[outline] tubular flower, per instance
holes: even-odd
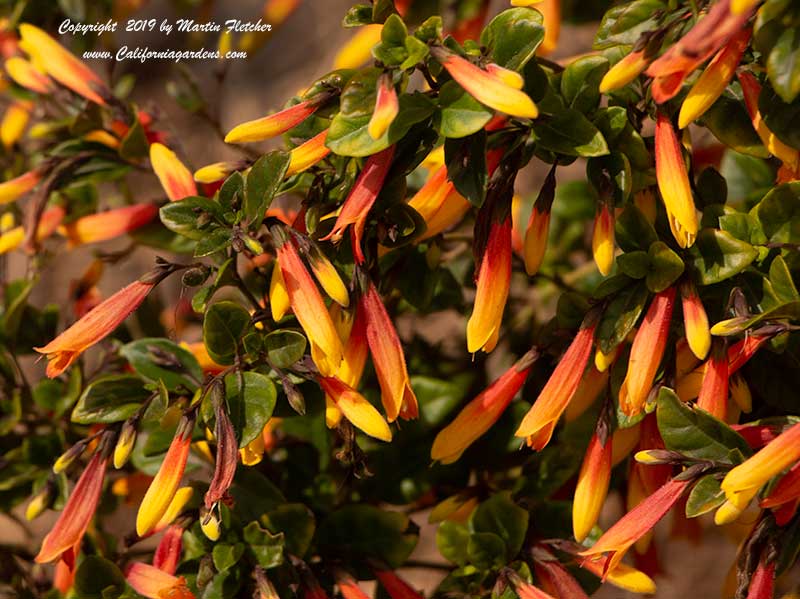
[[[763,552],[749,583],[747,599],[772,599],[774,596],[774,587],[776,572],[777,560],[770,558]]]
[[[318,163],[330,154],[330,150],[325,145],[328,133],[328,129],[325,130],[290,151],[290,162],[286,174],[286,178],[304,171]]]
[[[755,76],[748,72],[742,71],[737,75],[742,88],[746,107],[754,128],[762,142],[769,152],[778,158],[796,172],[800,169],[800,151],[785,144],[769,129],[763,119],[758,107],[758,100],[761,93],[761,86]]]
[[[646,401],[665,350],[675,297],[675,288],[671,287],[655,295],[633,342],[626,376],[620,388],[619,397],[620,408],[627,416],[634,416],[640,413]]]
[[[131,313],[137,309],[160,279],[153,282],[145,282],[137,281],[128,285],[104,301],[46,345],[34,349],[38,352],[46,355],[49,361],[47,367],[47,376],[52,379],[65,371],[84,351],[104,338],[115,330]]]
[[[608,369],[601,372],[592,363],[585,371],[575,392],[566,409],[564,414],[566,422],[572,422],[582,415],[594,402],[602,392],[607,388],[607,384],[610,377],[610,373]]]
[[[595,432],[590,441],[579,474],[574,496],[572,514],[574,537],[579,542],[583,542],[597,522],[608,491],[611,473],[612,441],[610,435],[605,441]]]
[[[399,415],[402,419],[412,419],[418,417],[418,406],[415,394],[411,387],[403,350],[395,328],[374,285],[370,282],[368,287],[361,299],[357,318],[364,318],[366,323],[366,337],[381,389],[381,399],[389,422],[395,421]]]
[[[223,180],[234,171],[238,169],[241,165],[235,162],[216,162],[203,167],[199,169],[192,175],[195,182],[206,184],[211,184]]]
[[[214,474],[204,498],[204,505],[206,509],[210,509],[219,501],[224,499],[227,495],[228,490],[232,484],[238,461],[238,444],[232,422],[223,404],[223,399],[215,407],[215,435],[217,447]]]
[[[158,214],[158,205],[149,203],[142,203],[98,213],[82,217],[64,226],[63,231],[68,240],[70,247],[106,241],[136,230],[154,221]]]
[[[42,178],[42,171],[35,169],[0,184],[0,205],[7,204],[14,201],[35,187]]]
[[[645,55],[645,49],[641,49],[630,53],[623,58],[607,71],[600,83],[599,90],[602,93],[607,93],[626,86],[643,72],[648,65],[650,61]]]
[[[11,103],[6,110],[0,123],[0,140],[6,149],[13,147],[20,139],[24,133],[30,119],[30,114],[34,105],[26,100],[18,100]]]
[[[560,36],[561,14],[561,0],[543,0],[535,7],[543,16],[543,25],[545,29],[545,33],[544,38],[537,50],[537,54],[541,56],[545,56],[553,52],[557,45]]]
[[[469,353],[474,353],[480,350],[491,352],[497,343],[504,310],[510,287],[512,265],[511,230],[511,220],[510,216],[501,222],[491,222],[487,244],[479,266],[476,283],[477,287],[472,313],[467,324],[467,345]]]
[[[433,443],[430,459],[447,464],[455,462],[467,448],[491,428],[500,417],[514,397],[522,387],[538,354],[533,350],[525,355],[500,377],[464,407],[458,415],[449,425],[439,432]]]
[[[735,15],[739,15],[748,12],[758,4],[760,0],[731,0],[730,7],[730,12]]]
[[[26,52],[30,55],[35,63],[43,68],[49,76],[59,83],[81,96],[100,105],[106,105],[103,96],[110,93],[100,78],[87,66],[62,46],[44,31],[30,24],[24,23],[19,26],[22,43]]]
[[[358,582],[349,574],[342,572],[336,572],[336,582],[339,588],[340,593],[344,599],[369,599],[369,596],[358,586]]]
[[[431,52],[453,78],[460,85],[473,97],[490,108],[509,115],[524,118],[535,118],[539,115],[537,107],[526,93],[509,85],[503,76],[498,76],[497,72],[492,72],[482,69],[465,59],[442,48],[432,48]]]
[[[397,115],[399,111],[399,106],[398,97],[394,87],[390,73],[384,73],[379,79],[375,106],[373,113],[368,125],[368,132],[371,138],[376,140],[382,137],[389,128]]]
[[[692,87],[682,104],[678,119],[678,128],[683,129],[704,114],[722,94],[732,79],[750,39],[752,29],[746,28],[739,32],[718,52]]]
[[[194,595],[189,589],[183,577],[177,577],[158,568],[141,562],[133,562],[126,572],[126,579],[129,585],[139,594],[150,599],[194,599]]]
[[[479,40],[481,32],[487,16],[489,5],[489,0],[482,0],[480,3],[476,4],[470,13],[462,18],[458,18],[456,23],[450,33],[455,40],[462,44],[467,40]]]
[[[315,112],[320,106],[320,101],[306,100],[280,111],[262,118],[243,123],[233,128],[226,136],[224,140],[227,143],[236,143],[257,142],[272,138],[282,134],[298,125]]]
[[[300,323],[309,340],[313,360],[322,374],[328,376],[335,372],[341,362],[343,349],[337,332],[320,293],[302,261],[292,241],[283,237],[277,250],[278,263],[293,312]]]
[[[698,295],[694,284],[687,280],[680,285],[686,340],[691,351],[698,359],[703,360],[708,354],[711,344],[708,319],[705,309]]]
[[[347,226],[354,225],[353,236],[353,245],[356,262],[361,265],[365,260],[361,246],[361,242],[368,214],[380,192],[391,165],[395,149],[394,145],[368,158],[363,169],[342,206],[332,231],[321,240],[332,239],[336,241],[340,240]]]
[[[731,397],[742,412],[749,413],[752,411],[752,395],[748,385],[741,373],[737,373],[730,377],[729,386]]]
[[[525,270],[529,276],[535,275],[541,266],[546,251],[552,203],[554,199],[556,182],[554,167],[549,173],[534,204],[526,229],[524,241],[524,257]]]
[[[360,381],[369,351],[366,335],[366,326],[364,318],[355,318],[355,313],[350,313],[342,310],[338,304],[332,304],[330,313],[344,347],[343,359],[336,375],[338,379],[356,390]],[[341,417],[342,413],[332,398],[326,396],[326,423],[330,429],[337,426]]]
[[[15,56],[5,61],[5,69],[9,76],[19,85],[34,92],[42,94],[50,94],[53,90],[53,85],[48,76],[35,67],[31,62],[19,56]]]
[[[656,177],[663,201],[669,214],[686,233],[690,237],[688,246],[692,244],[698,229],[697,215],[690,184],[680,145],[671,123],[666,115],[658,114],[655,137]]]
[[[719,419],[725,421],[727,413],[728,389],[728,359],[722,343],[718,343],[707,363],[701,388],[699,393],[697,405]]]
[[[621,562],[614,567],[605,572],[602,564],[598,561],[589,560],[585,560],[580,563],[581,567],[591,572],[596,576],[603,578],[609,583],[617,587],[632,593],[649,595],[654,594],[656,590],[656,586],[653,580],[645,573]]]
[[[349,306],[350,300],[348,291],[337,270],[327,257],[316,245],[309,244],[307,254],[308,260],[315,277],[328,296],[341,306],[345,308]]]
[[[515,592],[520,599],[555,599],[553,596],[524,580],[514,570],[510,570],[505,573],[507,577],[513,586]]]
[[[172,442],[156,475],[149,487],[142,501],[137,514],[136,525],[137,534],[142,537],[148,534],[159,522],[167,510],[178,488],[185,469],[191,442],[194,420],[184,417],[179,424]]]
[[[410,585],[397,575],[393,570],[377,568],[374,571],[376,577],[391,598],[392,599],[424,599],[423,595],[413,589]]]
[[[54,561],[66,552],[72,551],[73,555],[66,560],[74,561],[75,546],[79,548],[80,542],[90,523],[99,502],[102,491],[108,457],[98,450],[92,458],[79,479],[58,519],[44,539],[39,552],[34,559],[38,563],[45,563]]]
[[[775,508],[787,503],[794,501],[800,496],[800,462],[798,462],[786,473],[772,489],[767,497],[760,502],[760,507],[765,508]]]
[[[732,14],[729,0],[723,0],[713,5],[705,16],[699,19],[689,32],[674,44],[660,57],[651,64],[646,73],[654,79],[651,88],[653,99],[659,104],[667,101],[678,93],[686,77],[730,40],[732,36],[741,31],[750,17],[751,11],[739,14]]]
[[[428,519],[429,523],[440,523],[445,521],[462,522],[466,522],[471,514],[478,505],[478,499],[475,497],[471,497],[463,495],[453,495],[438,503],[431,511]]]
[[[593,231],[592,244],[593,257],[598,269],[602,275],[607,276],[610,272],[614,263],[614,246],[615,242],[614,223],[614,219],[608,202],[602,202],[595,218]]]
[[[161,143],[153,143],[150,147],[150,159],[153,169],[168,197],[172,201],[177,201],[189,196],[197,196],[197,188],[191,173],[188,169],[180,160],[175,153]]]
[[[327,395],[341,412],[354,426],[370,436],[388,442],[392,440],[392,434],[387,423],[378,411],[363,396],[350,386],[335,377],[320,377],[319,384]]]
[[[342,46],[335,56],[333,66],[334,69],[354,69],[362,67],[367,61],[371,60],[372,56],[371,52],[373,47],[381,41],[382,25],[378,24],[370,24],[362,27]]]
[[[43,241],[52,235],[58,227],[65,215],[65,209],[61,206],[57,206],[47,210],[43,213],[38,225],[36,238],[37,242]],[[22,226],[17,226],[5,232],[0,235],[0,255],[16,249],[21,245],[25,238],[25,232]]]
[[[193,496],[194,490],[189,486],[185,486],[180,488],[176,491],[163,515],[150,533],[155,534],[169,527],[181,513]],[[143,487],[142,497],[146,491]]]
[[[182,535],[185,529],[181,526],[173,525],[167,528],[154,553],[153,560],[153,566],[166,573],[174,575],[180,560],[182,547]]]
[[[616,523],[604,533],[592,547],[583,551],[579,555],[596,560],[600,554],[609,553],[603,564],[603,580],[618,566],[626,551],[640,538],[649,532],[669,511],[676,504],[692,481],[691,479],[683,480],[671,479],[654,493],[645,499],[626,514]]]
[[[284,280],[280,265],[276,263],[272,271],[269,290],[269,299],[271,314],[274,321],[277,322],[283,318],[291,306],[289,297]]]
[[[740,511],[744,509],[760,488],[772,478],[800,459],[800,424],[795,424],[774,440],[769,443],[754,455],[728,472],[721,484],[721,488],[725,492],[726,498],[733,506]]]
[[[587,595],[578,582],[550,552],[540,547],[535,547],[533,551],[535,556],[534,569],[536,576],[544,591],[556,597],[568,597],[572,599],[589,599]]]
[[[564,354],[533,405],[524,418],[515,434],[518,437],[527,437],[528,445],[537,451],[543,449],[549,442],[556,425],[578,387],[582,375],[590,358],[594,336],[598,321],[596,313],[590,313],[585,319],[569,347]]]

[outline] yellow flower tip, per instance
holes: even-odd
[[[0,183],[0,205],[11,203],[35,187],[41,179],[41,173],[36,170],[31,170],[13,179]]]
[[[5,70],[14,82],[22,87],[41,94],[50,94],[53,90],[53,85],[47,75],[40,71],[30,62],[19,56],[15,56],[5,61]]]
[[[681,285],[682,306],[684,317],[684,323],[687,343],[691,351],[697,359],[704,360],[708,354],[711,346],[711,333],[706,312],[694,286],[691,282],[687,281]]]
[[[269,297],[270,308],[273,321],[278,322],[283,319],[290,308],[290,299],[285,284],[280,266],[276,263],[273,269],[270,282]]]
[[[370,436],[389,443],[392,438],[391,430],[382,415],[357,391],[336,377],[322,377],[319,382],[324,391],[332,400],[347,420],[364,433]]]
[[[116,469],[122,468],[127,462],[135,445],[137,434],[135,425],[127,421],[123,427],[114,449],[113,458],[113,464]]]
[[[221,537],[221,523],[212,510],[207,512],[201,511],[200,518],[201,530],[208,539],[215,542]]]
[[[110,133],[101,129],[97,129],[89,132],[83,136],[84,141],[96,143],[100,144],[112,149],[118,149],[120,145],[120,141]]]
[[[594,359],[595,368],[600,372],[605,372],[608,370],[615,359],[618,352],[616,348],[606,355],[599,347],[596,351]]]
[[[49,508],[51,503],[54,498],[51,484],[46,484],[44,488],[38,493],[32,499],[26,507],[25,516],[26,520],[31,521],[35,519],[47,509]]]
[[[623,563],[619,563],[616,567],[607,572],[606,577],[607,582],[617,587],[628,591],[632,593],[649,595],[656,593],[656,584],[647,574]]]
[[[659,114],[657,119],[655,141],[656,176],[660,192],[668,213],[673,216],[681,231],[685,231],[685,242],[691,244],[698,231],[698,220],[687,171],[680,144],[674,129],[668,117],[663,114]]]
[[[556,49],[560,35],[561,15],[561,0],[544,0],[535,8],[543,15],[543,24],[545,31],[545,35],[543,40],[536,52],[538,56],[545,56],[551,53]]]
[[[732,375],[729,382],[731,396],[734,401],[744,413],[750,413],[752,410],[752,395],[748,385],[741,373],[737,372]]]
[[[634,459],[638,462],[646,465],[650,465],[663,464],[664,460],[659,456],[653,453],[649,450],[643,450],[638,452],[634,455]]]
[[[605,444],[601,444],[599,437],[595,434],[592,438],[588,447],[579,473],[573,501],[572,520],[575,539],[580,543],[587,537],[598,521],[609,487],[611,472],[611,459],[612,455],[611,438],[607,440]]]
[[[197,189],[191,173],[174,152],[161,143],[153,143],[150,147],[150,160],[154,171],[168,197],[172,201],[177,201],[189,196],[197,196]]]
[[[730,10],[731,14],[736,15],[741,15],[750,10],[757,5],[760,0],[731,0],[730,6]]]
[[[506,85],[515,89],[520,90],[524,88],[524,79],[518,72],[507,69],[493,63],[489,63],[486,67],[487,72]]]
[[[368,125],[368,132],[371,138],[376,140],[381,138],[391,125],[399,112],[399,102],[390,74],[386,73],[379,78],[375,107],[371,118]]]
[[[18,100],[10,104],[3,116],[2,122],[0,122],[0,140],[5,148],[9,149],[15,145],[22,137],[30,119],[30,114],[33,107],[32,103],[24,100]]]
[[[167,509],[154,528],[154,532],[162,530],[171,524],[179,516],[193,496],[194,490],[189,486],[185,486],[178,489],[169,504]]]
[[[373,47],[381,41],[382,24],[372,24],[361,27],[342,47],[336,55],[334,59],[334,69],[355,69],[364,65],[372,56],[371,52]]]
[[[194,181],[205,184],[210,184],[225,179],[229,174],[235,170],[237,165],[231,162],[216,162],[203,167],[197,170],[193,175]]]
[[[228,132],[224,139],[225,143],[243,143],[264,141],[282,134],[301,123],[317,109],[318,103],[306,100],[276,113],[238,125]]]
[[[622,88],[631,82],[642,73],[649,63],[649,61],[644,54],[644,50],[640,50],[631,53],[615,64],[604,76],[599,85],[599,92],[606,93]]]
[[[714,517],[714,521],[717,526],[720,526],[733,523],[739,518],[743,511],[731,502],[726,500],[716,511]]]
[[[603,203],[596,217],[593,230],[592,247],[594,260],[600,272],[603,276],[607,276],[612,270],[614,263],[615,239],[613,215],[608,204]]]
[[[349,306],[350,300],[348,290],[336,269],[330,261],[323,254],[315,252],[310,261],[311,266],[314,274],[326,294],[339,305],[345,308]]]
[[[304,171],[318,163],[330,154],[330,150],[326,147],[325,143],[327,138],[328,131],[327,129],[290,151],[290,163],[285,176],[289,177]]]

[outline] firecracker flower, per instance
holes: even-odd
[[[330,154],[330,151],[325,144],[328,133],[328,129],[326,129],[290,151],[290,162],[286,174],[286,178],[302,172],[310,168],[322,160]]]
[[[298,125],[315,112],[323,101],[327,99],[327,94],[320,97],[302,101],[274,114],[241,124],[233,128],[225,137],[225,143],[242,143],[257,142],[272,138],[282,134]]]
[[[680,144],[674,129],[668,117],[660,113],[657,118],[655,138],[655,150],[656,176],[660,193],[670,218],[675,220],[688,237],[689,241],[688,245],[692,244],[698,229],[698,221],[690,183]],[[676,237],[679,242],[682,240]]]
[[[597,431],[590,440],[579,474],[573,500],[572,520],[575,539],[579,542],[583,542],[597,522],[608,491],[611,476],[612,440],[611,435],[606,435],[605,440]]]
[[[69,223],[61,228],[71,247],[106,241],[134,231],[156,220],[159,210],[157,204],[143,203],[118,208],[81,217]]]
[[[323,390],[345,417],[357,428],[372,437],[388,442],[392,440],[392,434],[387,423],[378,411],[369,401],[349,385],[335,377],[320,377],[319,383]]]
[[[150,147],[150,159],[152,167],[162,186],[168,198],[172,201],[177,201],[189,196],[197,196],[197,188],[193,177],[190,171],[180,160],[174,152],[161,143],[153,143]]]
[[[34,169],[7,181],[0,183],[0,205],[12,202],[24,195],[36,186],[42,178],[43,172],[38,169]]]
[[[385,73],[379,77],[376,97],[376,101],[373,113],[368,125],[368,132],[371,138],[376,140],[381,138],[389,128],[399,112],[399,102],[390,73]]]
[[[134,562],[127,568],[126,579],[129,585],[139,594],[150,599],[194,599],[194,594],[190,591],[184,578],[175,576],[156,567],[140,562]]]
[[[711,346],[711,338],[707,314],[694,285],[691,281],[685,280],[680,286],[686,340],[691,351],[697,359],[702,360],[707,356]]]

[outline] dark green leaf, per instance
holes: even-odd
[[[781,98],[788,103],[793,102],[800,92],[800,27],[795,26],[787,29],[781,33],[767,59],[767,72],[772,86]]]
[[[244,209],[247,222],[254,227],[259,226],[274,197],[282,183],[290,162],[289,154],[283,151],[276,150],[268,153],[257,160],[250,169],[245,182]]]
[[[686,517],[690,518],[694,518],[711,511],[722,505],[725,501],[725,493],[721,490],[719,478],[715,474],[710,474],[703,477],[695,484],[690,493],[687,500],[685,510]]]
[[[581,156],[585,157],[600,156],[608,154],[609,150],[605,140],[599,130],[581,113],[573,109],[565,109],[547,118],[541,118],[534,121],[533,129],[536,139],[537,146],[550,151],[569,156]]]
[[[314,515],[308,507],[299,503],[288,503],[280,506],[268,512],[264,518],[265,525],[273,534],[282,533],[286,540],[286,548],[291,554],[301,557],[305,555],[311,545],[316,526]]]
[[[224,365],[233,364],[239,342],[250,323],[250,316],[244,308],[232,301],[223,301],[214,304],[206,310],[203,325],[203,340],[210,355],[215,362]]]
[[[533,58],[538,47],[544,39],[543,19],[541,13],[529,8],[519,7],[506,10],[495,17],[483,30],[480,41],[482,45],[488,47],[493,62],[510,70],[521,71],[525,64]]]
[[[449,561],[463,567],[468,562],[468,553],[467,548],[470,536],[468,529],[464,524],[451,521],[446,521],[441,523],[437,530],[436,539],[437,546],[442,556]]]
[[[283,563],[284,537],[282,533],[275,535],[264,529],[257,522],[253,521],[248,524],[243,530],[243,539],[247,545],[247,549],[252,552],[253,556],[260,566],[266,569],[273,568]]]
[[[527,532],[529,517],[528,511],[516,505],[511,498],[509,493],[498,493],[479,505],[472,514],[469,523],[471,530],[477,533],[492,533],[498,536],[505,543],[506,549],[506,556],[509,560],[520,551]]]
[[[684,272],[684,264],[680,257],[663,242],[657,241],[652,244],[648,250],[648,254],[650,262],[650,270],[647,275],[646,279],[646,283],[649,290],[654,293],[660,292],[668,288]]]
[[[264,343],[267,350],[270,362],[279,368],[288,368],[302,358],[305,352],[307,343],[305,336],[298,332],[284,329],[274,331],[268,334],[265,338]]]
[[[448,175],[448,179],[452,181],[457,191],[474,205],[480,207],[485,199],[488,180],[488,175],[486,161],[486,131],[482,129],[466,138],[455,140],[446,139],[444,149]]]
[[[739,240],[726,232],[714,229],[702,229],[699,234],[696,241],[690,251],[696,281],[701,285],[708,285],[720,282],[733,276],[744,270],[758,255],[757,250],[747,243]]]
[[[229,414],[235,431],[239,440],[239,446],[243,447],[252,441],[261,434],[264,427],[271,417],[276,403],[277,393],[275,386],[271,379],[264,375],[256,372],[244,372],[241,377],[244,387],[240,391],[239,387],[240,379],[236,374],[231,374],[225,377],[225,385]]]
[[[649,296],[648,290],[644,282],[639,282],[618,293],[608,305],[602,316],[598,329],[598,339],[602,352],[608,353],[623,341],[634,327],[643,310]]]
[[[121,597],[127,586],[125,578],[121,571],[113,562],[96,555],[87,555],[80,563],[75,574],[74,585],[74,590],[79,599],[111,599]]]
[[[760,222],[767,237],[773,243],[800,243],[800,182],[792,182],[779,185],[770,190],[761,201],[751,212]]]
[[[470,534],[467,545],[467,553],[469,562],[479,569],[486,570],[504,566],[508,560],[506,556],[506,546],[502,539],[497,535],[489,532],[479,532]]]
[[[168,390],[177,390],[180,386],[193,391],[202,382],[203,376],[202,369],[192,353],[167,339],[145,338],[127,344],[120,349],[120,355],[127,359],[133,369],[142,377],[153,382],[163,381]]]
[[[212,551],[212,557],[214,566],[218,572],[223,572],[230,569],[240,560],[244,553],[246,546],[242,543],[228,544],[230,543],[216,543]]]
[[[482,129],[492,117],[493,113],[476,100],[454,81],[449,81],[442,86],[439,95],[439,103],[441,110],[437,116],[439,134],[447,138],[459,138],[471,135]]]
[[[144,388],[142,381],[137,376],[127,375],[108,375],[96,380],[86,387],[74,409],[71,416],[72,421],[79,424],[106,424],[123,421],[135,413],[149,396],[150,392]]]
[[[222,209],[218,203],[207,198],[199,197],[189,197],[178,201],[168,203],[160,208],[160,218],[165,227],[174,232],[192,239],[200,240],[207,236],[210,230],[218,226],[213,222],[223,223]]]
[[[590,112],[598,107],[600,99],[599,84],[609,67],[609,60],[602,56],[589,56],[581,58],[570,63],[561,76],[561,93],[568,106],[584,113]]]
[[[605,13],[595,37],[593,48],[599,50],[623,44],[631,46],[636,43],[642,33],[654,28],[657,24],[660,12],[666,8],[665,3],[660,0],[634,0],[636,1],[621,4],[613,7]]]

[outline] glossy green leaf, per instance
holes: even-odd
[[[778,38],[767,59],[767,72],[772,86],[778,94],[785,102],[790,103],[794,101],[800,93],[800,28],[795,25],[782,32]]]
[[[471,515],[469,522],[470,530],[476,533],[491,533],[498,536],[504,542],[506,549],[506,556],[509,560],[520,551],[528,529],[529,515],[528,511],[518,506],[511,498],[509,493],[498,493],[480,504]]]
[[[264,342],[271,363],[280,368],[288,368],[302,358],[305,352],[307,344],[305,336],[298,332],[284,329],[271,332],[265,337]]]
[[[449,81],[442,86],[439,95],[439,105],[441,109],[437,115],[438,131],[444,138],[459,138],[471,135],[482,129],[493,116],[493,112],[476,100],[454,81]]]
[[[769,191],[751,212],[759,221],[767,238],[773,243],[800,243],[800,182],[792,182],[779,185]]]
[[[233,364],[239,342],[250,323],[250,314],[238,304],[230,301],[223,301],[214,304],[208,308],[205,314],[203,325],[203,340],[208,351],[214,361],[223,365]]]
[[[639,38],[641,34],[657,26],[659,13],[667,7],[661,0],[636,0],[615,6],[608,10],[603,17],[595,37],[593,48],[599,50],[623,44],[632,46]]]
[[[166,339],[150,338],[144,338],[127,344],[120,349],[120,355],[125,358],[139,375],[148,380],[154,382],[163,381],[167,388],[174,391],[182,387],[189,390],[195,390],[203,380],[203,371],[193,354],[184,348]]]
[[[88,555],[83,558],[76,570],[73,584],[75,593],[79,599],[115,599],[122,596],[127,587],[125,578],[118,566],[108,559],[95,555]]]
[[[439,551],[444,558],[451,562],[461,566],[466,564],[469,557],[467,549],[470,536],[469,529],[463,524],[451,521],[444,521],[439,525],[436,535],[436,541]]]
[[[626,338],[635,326],[643,310],[649,296],[648,290],[644,282],[639,282],[618,293],[609,303],[603,314],[599,325],[597,334],[600,347],[603,352],[608,353]]]
[[[757,250],[751,245],[735,238],[727,232],[714,229],[703,229],[699,233],[695,243],[690,250],[694,277],[699,285],[709,285],[723,281],[739,273],[749,266],[758,255]]]
[[[108,424],[123,421],[137,412],[150,395],[139,378],[135,376],[122,374],[124,375],[107,375],[92,382],[82,393],[71,415],[71,421],[80,424]]]
[[[601,156],[608,154],[609,150],[605,140],[599,130],[581,113],[573,109],[566,109],[546,118],[542,117],[533,123],[533,130],[538,147],[567,156],[580,156],[584,157]]]
[[[720,480],[718,475],[709,474],[699,479],[692,489],[687,499],[685,510],[686,517],[690,518],[694,518],[714,510],[722,505],[725,501],[725,494],[720,487]]]
[[[240,447],[244,447],[262,433],[264,427],[271,417],[275,407],[277,396],[277,392],[274,384],[270,378],[257,372],[243,372],[241,378],[235,374],[225,376],[225,386],[228,409],[231,421],[236,432]],[[243,386],[240,390],[240,382]]]
[[[684,264],[681,258],[663,242],[657,241],[652,244],[648,251],[648,256],[650,260],[650,269],[646,277],[646,283],[649,290],[654,293],[660,292],[666,289],[672,285],[684,271]]]
[[[599,84],[609,67],[609,60],[602,56],[587,56],[576,60],[569,64],[561,76],[561,93],[568,106],[584,113],[590,112],[598,107],[600,100]]]
[[[189,197],[178,201],[168,203],[160,208],[160,218],[165,227],[174,232],[192,239],[200,240],[207,236],[211,230],[215,229],[218,223],[223,223],[222,208],[218,203],[207,198],[199,197]]]
[[[274,534],[282,533],[286,541],[286,548],[291,554],[301,557],[305,555],[311,545],[316,527],[314,513],[302,503],[287,503],[270,510],[264,517],[264,522],[267,528]]]
[[[486,161],[486,133],[483,129],[461,140],[453,140],[447,139],[444,146],[445,158],[448,174],[448,179],[452,181],[457,191],[474,205],[480,207],[485,199],[488,181],[488,175]]]
[[[511,70],[520,71],[535,55],[536,50],[544,38],[543,19],[541,13],[530,8],[519,7],[506,10],[497,15],[483,30],[480,41],[482,45],[488,47],[493,62],[503,67]]]

